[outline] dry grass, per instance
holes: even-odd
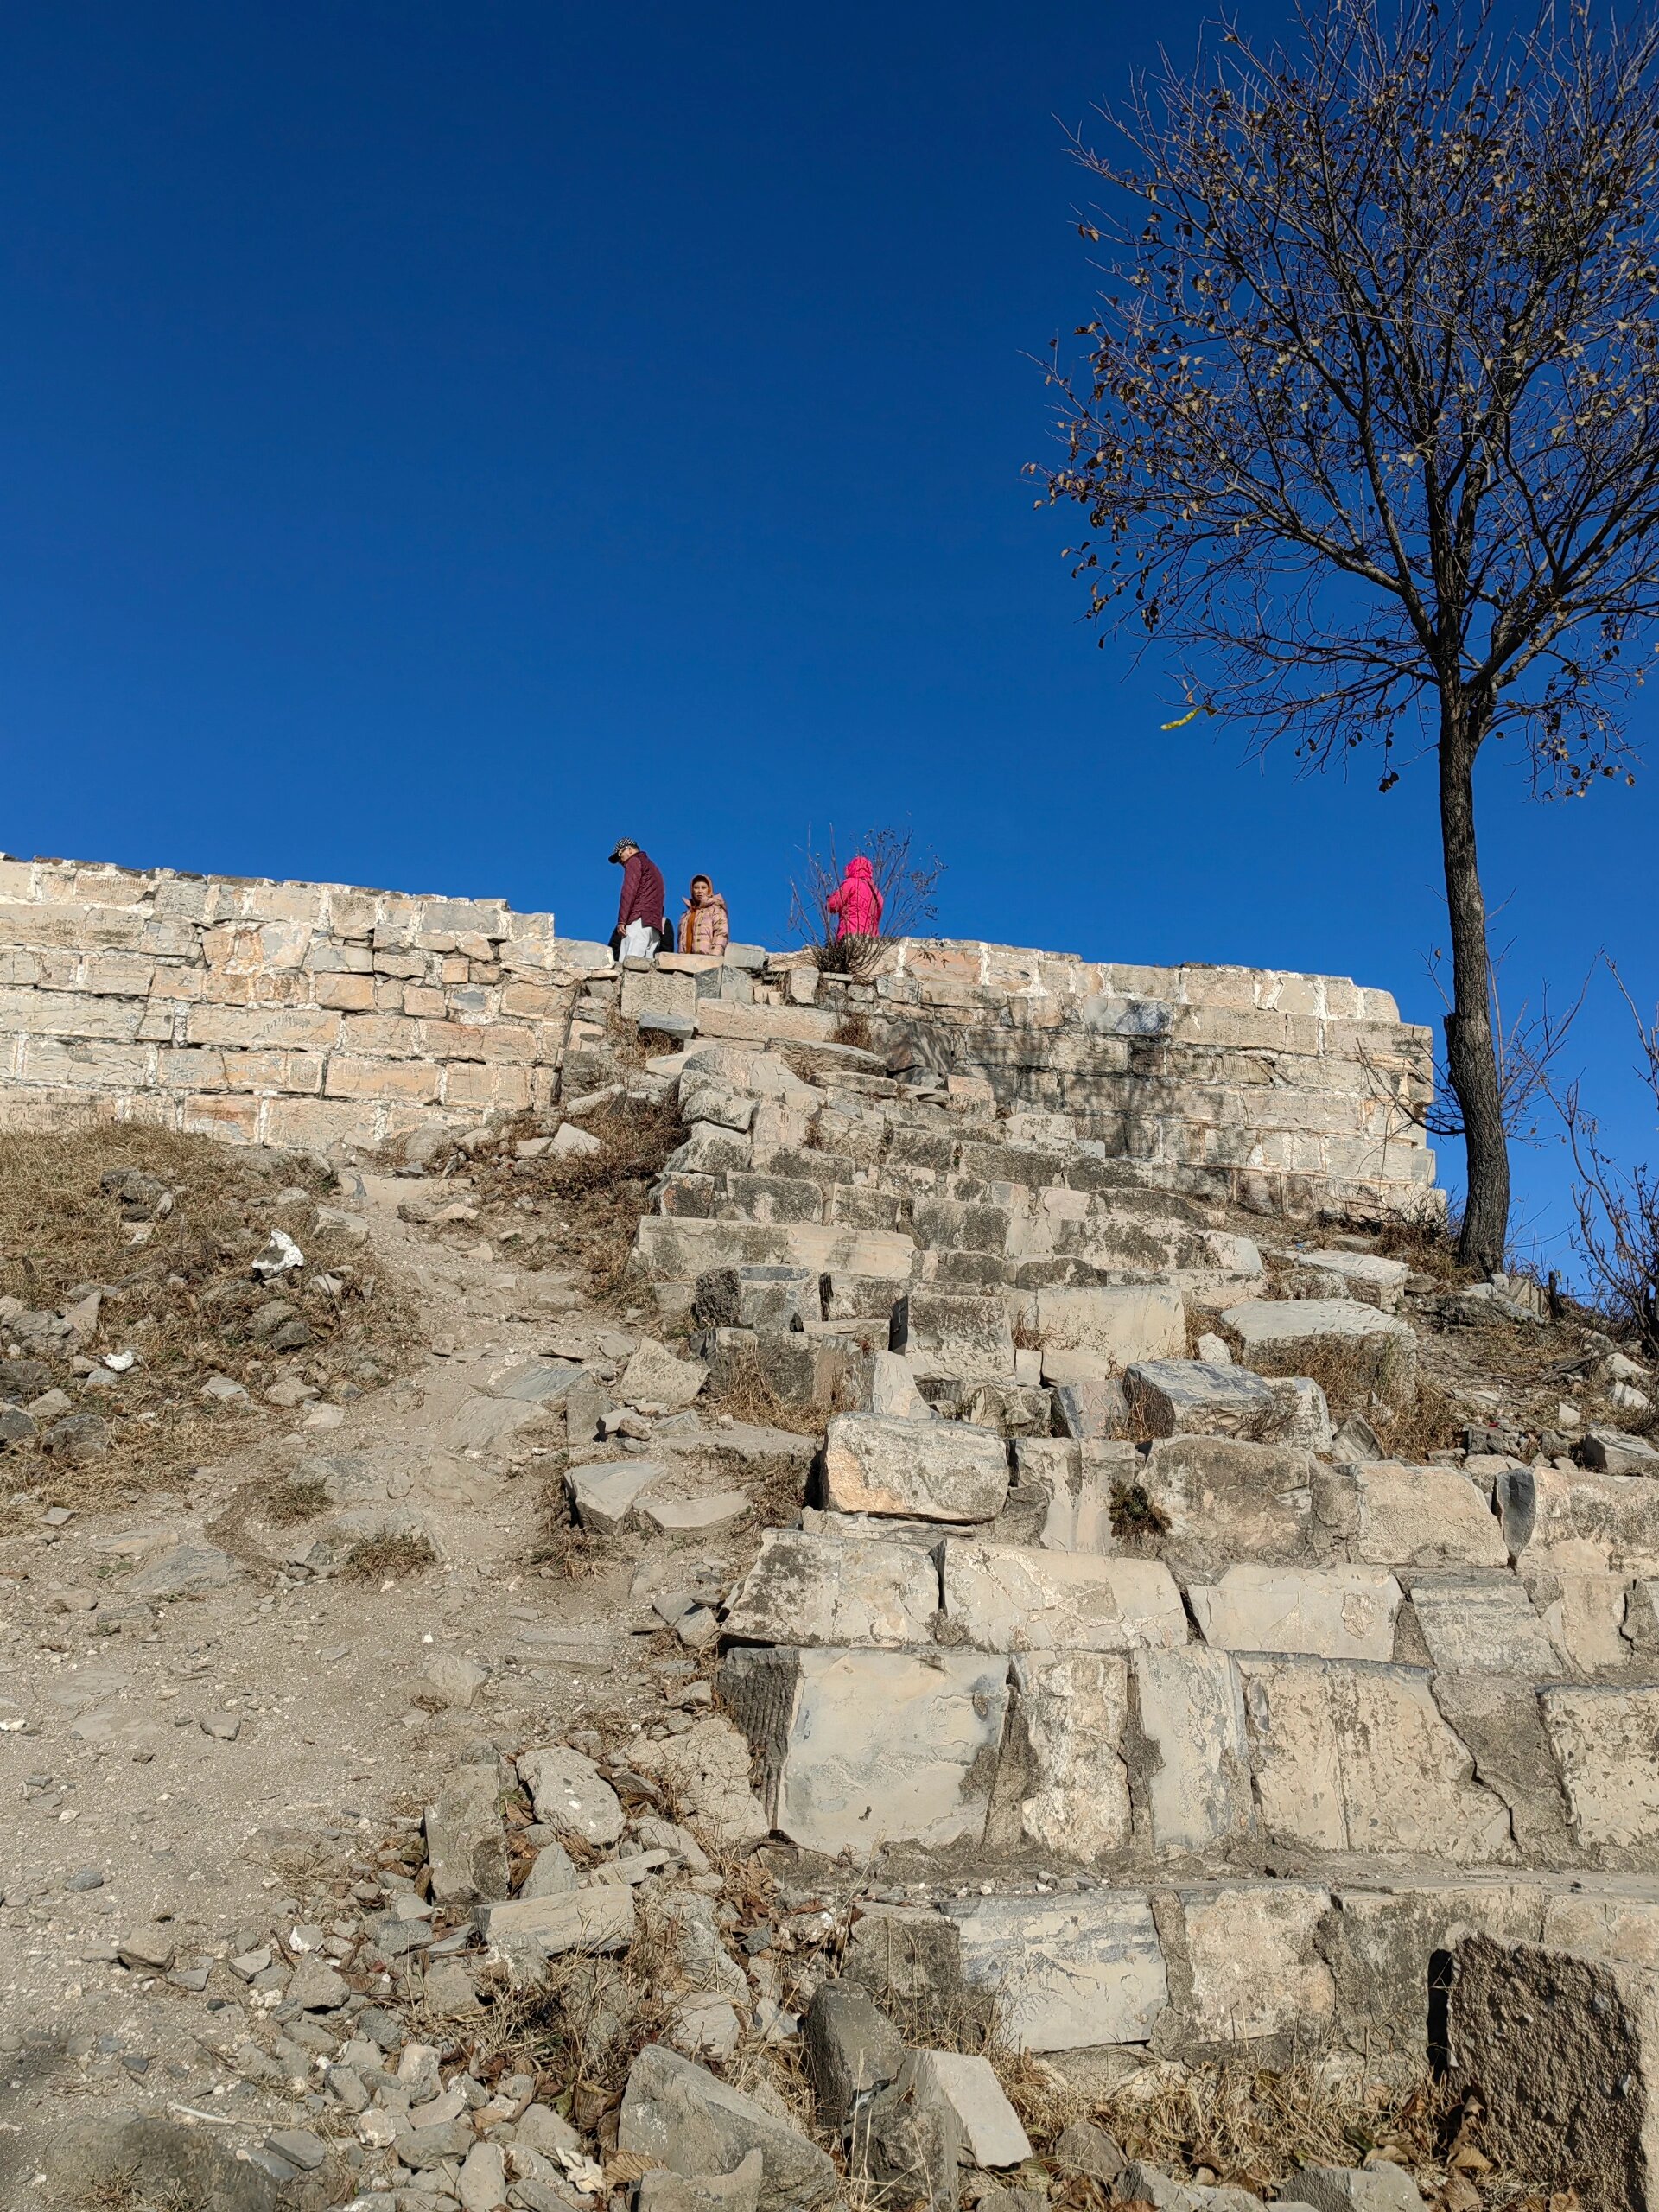
[[[593,1302],[612,1309],[624,1304],[631,1288],[628,1265],[636,1230],[650,1208],[650,1191],[686,1135],[672,1097],[655,1101],[620,1098],[580,1124],[601,1145],[598,1153],[518,1161],[513,1157],[516,1142],[545,1132],[530,1117],[505,1127],[493,1148],[474,1155],[473,1186],[486,1205],[510,1207],[512,1225],[523,1229],[527,1207],[550,1225],[521,1253],[521,1263],[532,1268],[573,1262]]]
[[[1418,1272],[1451,1287],[1470,1283],[1479,1279],[1478,1272],[1462,1262],[1458,1257],[1456,1224],[1426,1219],[1393,1219],[1375,1230],[1371,1248],[1378,1256],[1401,1260]]]
[[[267,1157],[216,1140],[145,1127],[93,1124],[43,1132],[9,1133],[0,1148],[0,1292],[33,1312],[59,1312],[92,1285],[105,1291],[95,1333],[86,1342],[40,1343],[16,1322],[0,1325],[0,1340],[44,1363],[47,1381],[109,1425],[110,1452],[73,1469],[55,1465],[37,1440],[12,1446],[0,1460],[0,1482],[13,1490],[45,1484],[54,1498],[67,1504],[175,1480],[188,1466],[259,1432],[277,1414],[261,1404],[262,1391],[283,1375],[299,1373],[322,1389],[337,1379],[383,1380],[409,1363],[414,1311],[385,1268],[345,1232],[319,1226],[315,1210],[327,1178],[310,1162]],[[297,1308],[311,1342],[289,1354],[267,1351],[252,1334],[256,1313],[278,1298]],[[102,1178],[133,1169],[170,1195],[148,1220],[125,1217],[121,1193],[105,1189]],[[92,1357],[130,1349],[137,1359],[113,1389],[86,1394],[72,1366],[76,1352]],[[251,1267],[278,1228],[297,1242],[308,1264],[267,1283]],[[215,1374],[242,1382],[254,1401],[228,1408],[201,1397],[202,1385]]]
[[[1465,1415],[1455,1401],[1433,1379],[1422,1376],[1408,1403],[1397,1408],[1380,1408],[1369,1418],[1385,1452],[1390,1459],[1408,1465],[1421,1465],[1436,1451],[1452,1450],[1461,1444]]]
[[[1329,1339],[1297,1345],[1286,1370],[1316,1382],[1324,1392],[1334,1426],[1357,1413],[1371,1425],[1389,1457],[1412,1464],[1421,1463],[1433,1451],[1452,1448],[1459,1442],[1465,1415],[1435,1380],[1420,1373],[1414,1381],[1395,1341]]]
[[[530,1565],[550,1565],[572,1580],[597,1572],[607,1555],[597,1538],[577,1522],[563,1477],[570,1455],[558,1455],[551,1465],[541,1494],[542,1528],[525,1555]]]
[[[1007,2092],[1036,2142],[1047,2145],[1071,2119],[1090,2118],[1106,2128],[1128,2155],[1202,2183],[1232,2184],[1267,2197],[1304,2162],[1356,2168],[1374,2153],[1405,2168],[1433,2199],[1452,2170],[1481,2174],[1480,2204],[1492,2211],[1529,2202],[1527,2181],[1485,2169],[1478,2150],[1478,2119],[1430,2078],[1390,2082],[1365,2077],[1358,2069],[1299,2060],[1283,2067],[1259,2067],[1242,2059],[1188,2069],[1176,2064],[1150,2065],[1101,2097],[1088,2097],[1041,2059],[992,2052]]]
[[[406,1534],[367,1539],[353,1547],[346,1558],[341,1571],[346,1577],[365,1585],[377,1585],[387,1580],[401,1582],[435,1565],[437,1555],[429,1540],[420,1535]]]
[[[831,1042],[872,1052],[878,1048],[875,1033],[868,1019],[862,1012],[849,1012],[842,1017],[832,1033]]]
[[[824,1432],[831,1413],[841,1408],[788,1402],[779,1397],[756,1351],[746,1346],[722,1361],[716,1383],[714,1376],[701,1402],[705,1419],[729,1416],[734,1422],[779,1428],[801,1435],[819,1435]]]
[[[304,1478],[276,1482],[262,1491],[258,1503],[259,1516],[270,1527],[292,1526],[315,1517],[324,1510],[327,1500],[321,1479]]]
[[[1113,1483],[1109,1510],[1110,1524],[1114,1536],[1121,1541],[1154,1538],[1168,1533],[1170,1519],[1139,1481],[1120,1481]]]

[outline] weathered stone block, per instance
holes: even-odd
[[[1156,1560],[1110,1557],[950,1538],[942,1546],[943,1637],[988,1651],[1078,1650],[1114,1651],[1185,1645],[1188,1629],[1179,1592],[1166,1567]]]
[[[823,1462],[823,1501],[833,1510],[964,1522],[989,1520],[1003,1509],[1010,1485],[1007,1445],[996,1433],[963,1422],[919,1421],[868,1414],[842,1414],[830,1421]]]
[[[1216,1585],[1189,1584],[1187,1599],[1205,1641],[1228,1651],[1295,1654],[1328,1658],[1387,1662],[1393,1658],[1395,1619],[1404,1597],[1398,1581],[1384,1570],[1360,1567],[1275,1567],[1244,1561],[1229,1567]]]
[[[1341,1277],[1350,1299],[1376,1306],[1385,1314],[1398,1313],[1410,1270],[1405,1262],[1368,1253],[1323,1248],[1296,1252],[1296,1264]]]
[[[1483,1491],[1467,1477],[1454,1469],[1405,1466],[1393,1462],[1375,1462],[1351,1471],[1357,1520],[1346,1545],[1348,1556],[1357,1563],[1421,1567],[1504,1567],[1510,1558],[1503,1533]]]
[[[713,1268],[698,1279],[693,1311],[697,1323],[704,1328],[741,1327],[766,1333],[787,1333],[809,1319],[821,1318],[817,1276],[805,1268],[785,1266],[750,1266]]]
[[[1130,1417],[1138,1434],[1153,1439],[1190,1434],[1269,1440],[1278,1435],[1285,1421],[1280,1394],[1270,1381],[1242,1367],[1216,1367],[1208,1363],[1173,1358],[1132,1363],[1123,1376]]]
[[[963,1979],[995,1997],[1001,2032],[1013,2045],[1038,2053],[1147,2042],[1169,1997],[1165,1963],[1149,1902],[1141,1893],[1100,1891],[1076,1897],[1016,1896],[953,1901],[945,1908],[959,1929]]]
[[[1484,1582],[1432,1582],[1413,1578],[1412,1605],[1434,1667],[1446,1672],[1491,1672],[1539,1677],[1558,1672],[1561,1659],[1522,1586],[1509,1577],[1495,1577]]]
[[[905,1649],[931,1643],[939,1601],[938,1570],[932,1554],[912,1543],[855,1541],[770,1529],[763,1533],[760,1554],[732,1599],[723,1624],[724,1634],[734,1639],[758,1643]]]
[[[1426,1675],[1402,1667],[1366,1667],[1309,1659],[1239,1659],[1243,1679],[1258,1806],[1268,1834],[1319,1850],[1435,1854],[1458,1864],[1503,1864],[1514,1858],[1508,1815],[1500,1798],[1474,1781],[1472,1758],[1434,1705]]]
[[[508,1865],[494,1759],[457,1768],[444,1783],[434,1804],[426,1808],[425,1825],[434,1903],[469,1906],[506,1897],[509,1890]]]
[[[969,1382],[1014,1379],[1014,1345],[1007,1307],[1000,1298],[976,1298],[925,1290],[913,1290],[893,1308],[892,1350],[906,1354],[919,1379],[953,1379]]]
[[[1581,1847],[1649,1855],[1659,1844],[1659,1685],[1637,1687],[1552,1687],[1539,1694],[1544,1726],[1558,1763],[1573,1838]]]
[[[1132,1812],[1125,1742],[1128,1714],[1128,1662],[1122,1655],[1067,1651],[1027,1656],[1014,1669],[1015,1691],[988,1839],[1012,1848],[1028,1844],[1073,1861],[1091,1862],[1127,1848],[1132,1836]]]
[[[757,2200],[759,2212],[809,2212],[836,2193],[837,2174],[830,2158],[788,2120],[658,2042],[645,2045],[630,2069],[618,2128],[617,2147],[690,2177],[730,2175],[753,2153],[759,2153],[763,2174]]]
[[[1332,1969],[1319,1953],[1319,1940],[1332,1900],[1322,1886],[1288,1882],[1195,1886],[1179,1892],[1183,1957],[1172,1974],[1173,2015],[1166,2031],[1183,2044],[1231,2053],[1237,2045],[1269,2038],[1315,2041],[1335,2023],[1336,1988]]]
[[[485,1933],[490,1943],[509,1955],[531,1959],[551,1957],[575,1951],[605,1953],[624,1949],[633,1938],[635,1918],[633,1891],[626,1883],[608,1883],[537,1897],[516,1898],[488,1907],[484,1916]]]
[[[1249,1748],[1241,1681],[1227,1655],[1194,1644],[1182,1649],[1137,1651],[1131,1662],[1136,1733],[1145,1750],[1138,1764],[1154,1849],[1160,1853],[1197,1852],[1224,1847],[1249,1834],[1254,1823]]]
[[[1374,1386],[1392,1400],[1404,1397],[1415,1386],[1417,1337],[1408,1322],[1356,1300],[1259,1300],[1230,1307],[1221,1316],[1221,1330],[1240,1358],[1260,1373],[1282,1375],[1306,1374],[1310,1360],[1338,1351],[1364,1363]]]
[[[1007,1700],[1006,1659],[950,1650],[916,1654],[870,1650],[737,1649],[728,1654],[721,1670],[721,1692],[761,1762],[764,1800],[774,1827],[800,1846],[833,1856],[847,1847],[862,1854],[885,1840],[908,1840],[942,1845],[982,1832]]]
[[[1045,1354],[1045,1376],[1050,1352],[1084,1352],[1109,1362],[1116,1370],[1137,1362],[1181,1357],[1186,1344],[1185,1307],[1179,1293],[1158,1284],[1128,1284],[1039,1291],[1035,1295],[1035,1328]]]
[[[1109,1481],[1137,1480],[1169,1526],[1152,1541],[1159,1554],[1184,1573],[1211,1580],[1234,1561],[1249,1560],[1263,1567],[1288,1566],[1308,1560],[1319,1533],[1313,1503],[1319,1463],[1302,1450],[1224,1438],[1183,1437],[1155,1441],[1140,1465],[1131,1470],[1113,1463],[1102,1469]],[[1085,1472],[1091,1463],[1085,1449]]]
[[[1582,2189],[1592,2212],[1647,2212],[1659,2183],[1659,1977],[1651,1970],[1473,1935],[1457,1943],[1448,2000],[1447,2031],[1452,2078],[1459,2090],[1478,2094],[1483,2109],[1482,2141],[1486,2152],[1546,2189]]]

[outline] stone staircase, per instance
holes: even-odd
[[[887,1886],[854,1928],[848,1971],[882,2000],[945,2008],[970,1992],[995,2000],[1007,2033],[1038,2052],[1125,2046],[1185,2056],[1343,2045],[1421,2053],[1459,1930],[1659,1961],[1659,1470],[1629,1474],[1481,1454],[1413,1467],[1380,1459],[1363,1422],[1334,1433],[1312,1352],[1367,1362],[1382,1398],[1415,1389],[1417,1332],[1400,1311],[1408,1270],[1341,1232],[1293,1255],[1261,1249],[1289,1186],[1236,1168],[1128,1157],[1088,1115],[1021,1103],[978,1026],[894,1013],[859,1046],[800,1031],[802,984],[745,1007],[745,1037],[703,1033],[696,995],[663,1009],[672,968],[635,988],[634,1018],[680,1048],[651,1064],[676,1090],[688,1131],[639,1229],[633,1264],[721,1382],[757,1372],[779,1399],[823,1407],[826,1439],[798,1526],[772,1529],[723,1615],[719,1694],[753,1745],[769,1819],[803,1855],[875,1864]],[[1018,1092],[1061,1096],[1121,1034],[1077,1012],[1020,1029]],[[1349,1222],[1421,1204],[1430,1185],[1420,1149],[1403,1174],[1322,1187]]]

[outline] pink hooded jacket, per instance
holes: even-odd
[[[840,887],[826,902],[827,912],[838,916],[837,939],[852,936],[872,937],[878,936],[885,902],[874,883],[872,864],[864,855],[856,855],[848,862]]]

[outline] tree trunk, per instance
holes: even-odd
[[[1510,1197],[1510,1164],[1491,1018],[1486,914],[1478,871],[1474,818],[1473,767],[1484,730],[1471,702],[1447,702],[1443,709],[1439,758],[1443,855],[1452,951],[1452,1007],[1445,1019],[1447,1066],[1465,1128],[1467,1168],[1467,1198],[1459,1248],[1459,1259],[1489,1274],[1504,1265]]]

